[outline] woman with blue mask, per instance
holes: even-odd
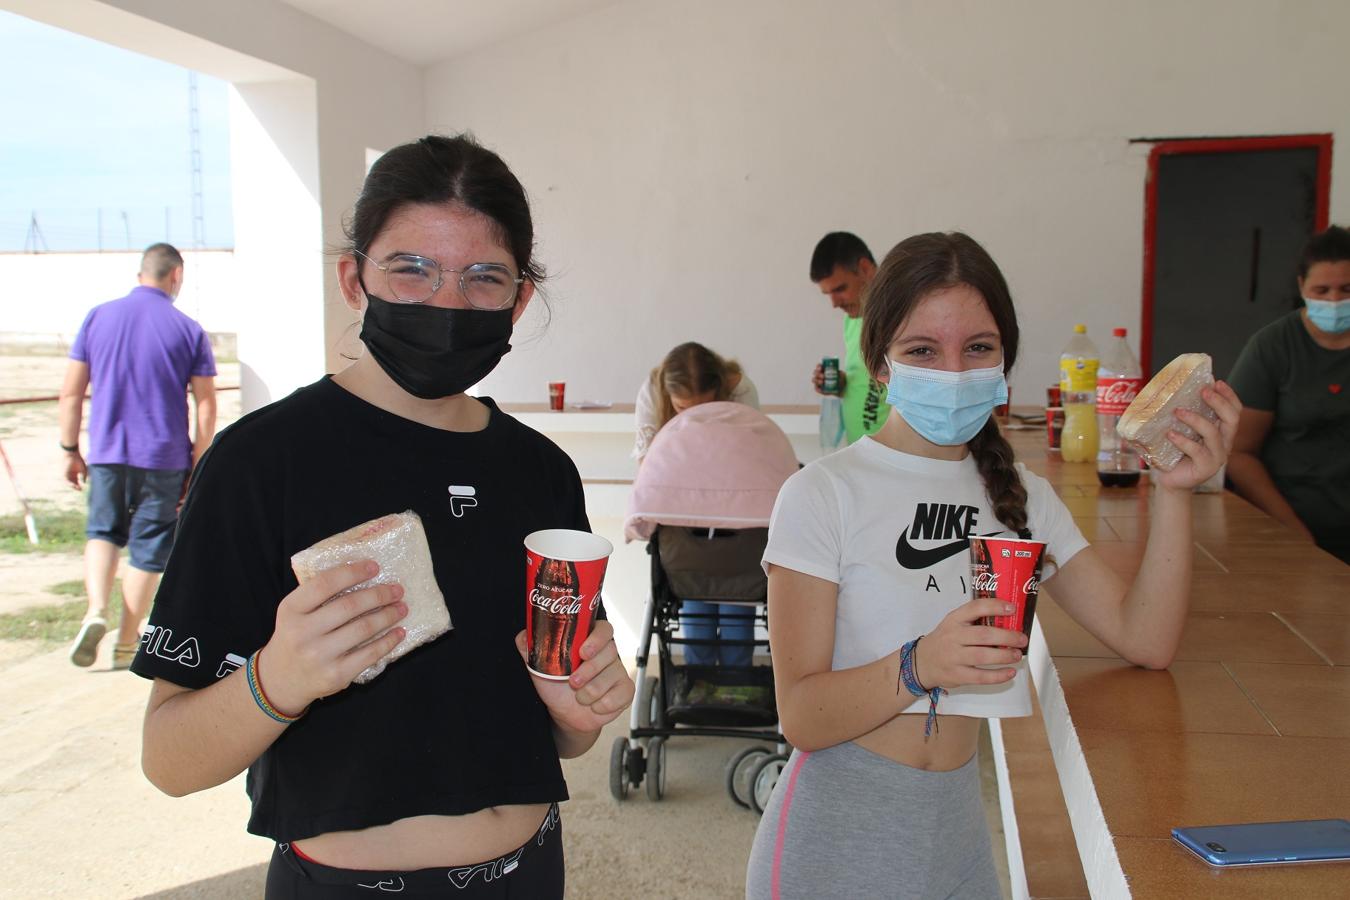
[[[133,672],[154,680],[144,726],[143,767],[151,782],[175,797],[212,787],[248,769],[249,831],[275,841],[265,897],[298,900],[404,893],[418,896],[562,898],[565,869],[558,802],[568,797],[559,758],[577,757],[593,745],[601,727],[628,707],[635,690],[603,620],[581,646],[582,662],[566,681],[543,680],[526,669],[524,537],[547,528],[589,529],[580,477],[559,447],[502,411],[491,399],[466,394],[507,354],[512,331],[543,279],[523,186],[498,156],[469,138],[432,135],[388,151],[370,168],[336,267],[343,299],[358,318],[365,352],[354,364],[242,418],[219,436],[200,464],[184,506],[174,549]],[[377,517],[406,510],[418,513],[453,630],[397,660],[368,684],[352,680],[401,641],[408,610],[400,584],[355,588],[377,573],[370,560],[334,567],[298,586],[289,558],[318,541]]]
[[[969,536],[1025,536],[1048,543],[1044,576],[1061,608],[1124,659],[1153,669],[1168,666],[1178,646],[1190,589],[1191,491],[1223,465],[1239,421],[1240,403],[1222,382],[1203,392],[1221,422],[1178,412],[1203,440],[1171,436],[1185,455],[1177,468],[1157,479],[1149,535],[1139,575],[1127,585],[1087,543],[1049,484],[1017,463],[991,412],[1007,398],[1006,374],[1016,360],[1020,333],[1007,284],[989,254],[967,235],[932,233],[908,238],[887,255],[865,295],[861,347],[869,371],[887,386],[891,411],[880,431],[805,467],[783,486],[774,512],[764,562],[769,578],[769,623],[781,724],[794,749],[759,826],[747,871],[748,898],[883,897],[991,898],[1000,895],[981,799],[975,755],[981,719],[1032,714],[1022,633],[975,624],[1004,610],[1001,600],[969,600]]]
[[[1232,370],[1230,381],[1245,404],[1227,473],[1235,491],[1267,513],[1345,562],[1350,563],[1350,229],[1333,226],[1309,239],[1299,264],[1297,283],[1304,304],[1253,334]]]

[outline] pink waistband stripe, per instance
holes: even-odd
[[[803,765],[810,753],[798,751],[798,758],[788,777],[778,822],[773,861],[771,883],[772,900],[780,900],[781,876],[781,864],[790,805],[792,801],[798,776]]]

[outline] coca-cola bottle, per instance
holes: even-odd
[[[531,594],[530,668],[544,675],[565,676],[572,674],[571,647],[577,629],[580,609],[580,586],[575,565],[572,561],[543,558]]]
[[[1132,487],[1138,483],[1140,476],[1140,459],[1133,451],[1122,445],[1115,428],[1121,415],[1137,395],[1142,385],[1142,372],[1138,362],[1126,343],[1126,328],[1114,328],[1112,339],[1101,359],[1097,377],[1096,400],[1099,443],[1097,457],[1097,470],[1100,483],[1108,487]]]

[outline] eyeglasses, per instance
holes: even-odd
[[[472,308],[485,311],[502,309],[512,304],[524,279],[513,275],[505,265],[491,263],[476,263],[461,269],[442,268],[436,260],[414,255],[396,255],[383,264],[359,251],[354,252],[385,273],[388,289],[398,301],[413,303],[425,303],[444,285],[446,272],[457,274],[459,291]]]

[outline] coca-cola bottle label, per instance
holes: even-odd
[[[1135,398],[1142,386],[1142,378],[1135,377],[1098,376],[1096,395],[1097,414],[1121,415]]]
[[[528,642],[528,667],[537,674],[552,679],[565,679],[581,665],[580,647],[593,628],[596,613],[601,601],[601,592],[607,559],[575,561],[553,559],[526,551],[526,630]]]

